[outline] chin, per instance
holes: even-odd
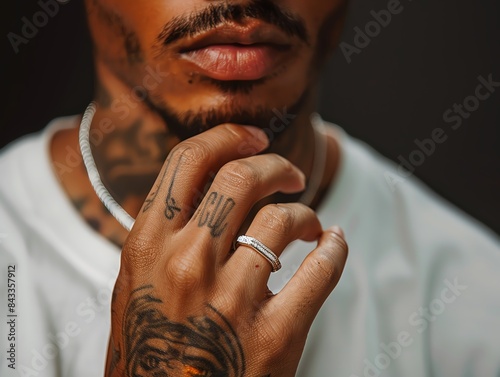
[[[278,101],[271,101],[254,94],[252,90],[249,94],[238,92],[217,92],[207,98],[203,96],[197,96],[189,101],[190,106],[172,106],[166,99],[159,103],[153,105],[155,110],[164,121],[169,130],[182,140],[184,140],[207,130],[220,124],[229,123],[245,125],[252,125],[264,129],[273,127],[277,119],[280,120],[284,117],[289,120],[295,118],[302,109],[308,99],[308,91],[301,92],[297,97],[286,101],[282,98]]]

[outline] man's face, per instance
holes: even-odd
[[[317,79],[319,68],[336,43],[341,30],[346,0],[249,0],[245,1],[191,0],[87,0],[90,25],[96,49],[96,58],[105,64],[106,68],[133,89],[139,98],[142,94],[146,103],[163,117],[170,129],[183,139],[220,123],[231,122],[266,127],[273,116],[273,109],[298,114],[310,99],[309,95]]]

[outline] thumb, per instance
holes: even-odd
[[[288,314],[293,316],[298,323],[310,326],[322,305],[338,283],[346,263],[348,252],[348,247],[341,229],[335,226],[324,231],[319,241],[318,245],[305,259],[298,270],[292,278],[286,285],[274,298],[273,307],[279,309],[283,314],[283,308],[287,308]]]

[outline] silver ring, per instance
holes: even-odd
[[[266,246],[258,240],[252,237],[244,235],[242,235],[237,238],[236,242],[236,246],[243,245],[248,246],[256,251],[261,255],[271,264],[272,268],[272,272],[276,272],[281,268],[281,264],[278,257]]]

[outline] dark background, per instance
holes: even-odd
[[[474,95],[480,74],[486,78],[492,73],[494,81],[500,81],[500,2],[489,0],[401,0],[402,9],[359,54],[353,54],[351,63],[347,62],[340,49],[334,54],[324,75],[320,111],[323,117],[340,125],[350,134],[367,142],[384,155],[396,161],[400,155],[406,158],[416,147],[413,140],[429,138],[435,128],[443,128],[449,136],[414,173],[440,194],[500,234],[500,166],[500,88],[487,100],[454,132],[443,119],[443,113],[455,103],[462,103],[467,96]],[[92,91],[92,70],[90,56],[90,46],[81,12],[81,0],[69,0],[28,43],[19,46],[20,50],[16,55],[7,37],[8,31],[21,35],[22,17],[32,18],[41,8],[36,1],[18,0],[2,11],[1,23],[3,39],[0,75],[3,95],[0,118],[0,147],[23,134],[41,129],[54,117],[82,112],[90,100]],[[350,4],[347,22],[341,40],[353,45],[354,27],[364,28],[373,18],[371,11],[387,10],[388,2],[383,0],[353,0]]]

